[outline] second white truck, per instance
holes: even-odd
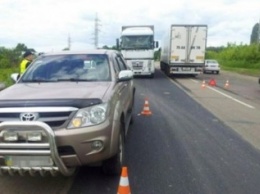
[[[165,74],[169,76],[175,74],[182,74],[197,75],[201,73],[205,63],[205,59],[207,36],[207,25],[171,25],[167,31],[165,36],[162,42],[161,54],[160,65],[161,70],[165,72]]]
[[[132,70],[135,76],[136,75],[154,77],[155,68],[154,65],[154,48],[158,47],[158,42],[154,41],[154,26],[152,25],[138,25],[136,26],[122,26],[121,36],[120,40],[121,39],[120,43],[118,42],[121,52],[125,59],[127,63],[127,64]]]

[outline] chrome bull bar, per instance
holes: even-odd
[[[24,176],[26,173],[27,171],[31,176],[35,176],[37,172],[38,173],[42,176],[44,176],[49,172],[52,176],[56,176],[60,171],[59,171],[58,167],[13,167],[1,166],[0,171],[0,175],[3,175],[7,173],[12,176],[13,176],[17,173],[22,176]]]
[[[43,131],[47,138],[47,142],[41,143],[31,143],[9,142],[7,143],[3,141],[0,142],[0,156],[50,156],[53,162],[53,166],[30,167],[30,166],[26,167],[14,166],[10,165],[0,166],[0,174],[7,172],[11,175],[14,175],[17,171],[19,175],[24,175],[25,172],[29,172],[30,175],[34,176],[37,171],[43,176],[49,171],[53,176],[59,172],[65,176],[70,176],[74,174],[76,168],[70,168],[66,167],[62,160],[59,156],[55,139],[55,135],[53,131],[50,126],[42,122],[38,121],[7,121],[0,123],[0,137],[3,136],[3,132],[10,130],[18,132],[25,129],[31,131],[37,129]]]

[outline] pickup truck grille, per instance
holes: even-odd
[[[53,128],[57,128],[62,127],[63,124],[68,120],[70,116],[73,112],[77,110],[77,108],[67,107],[59,107],[51,108],[45,107],[38,110],[36,109],[38,108],[29,108],[31,109],[24,108],[18,108],[19,112],[14,111],[18,109],[13,108],[9,108],[7,112],[3,113],[0,112],[0,123],[6,121],[20,121],[22,120],[21,115],[23,113],[35,113],[37,114],[37,118],[32,120],[34,120],[41,121],[47,124],[51,127]]]
[[[7,121],[39,121],[43,122],[47,124],[52,128],[56,129],[64,127],[69,121],[69,119],[78,109],[87,107],[102,103],[101,99],[94,98],[92,99],[41,99],[33,100],[35,99],[29,100],[0,100],[0,123]]]

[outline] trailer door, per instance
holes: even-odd
[[[171,63],[185,64],[190,63],[204,63],[204,59],[206,46],[207,28],[207,26],[191,26],[193,25],[187,26],[174,26],[173,24],[171,31]]]

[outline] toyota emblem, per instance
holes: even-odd
[[[21,113],[20,116],[20,120],[23,121],[34,121],[38,119],[39,115],[38,113]]]

